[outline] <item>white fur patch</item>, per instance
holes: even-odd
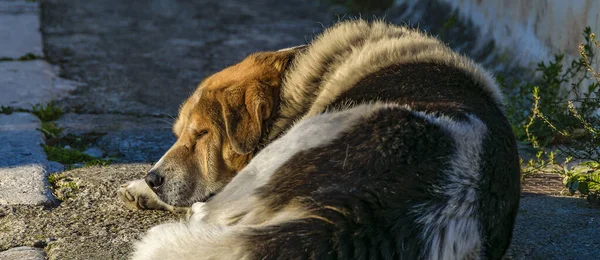
[[[482,237],[478,212],[479,202],[478,193],[479,183],[481,176],[481,162],[483,150],[483,141],[488,129],[483,122],[473,115],[468,115],[469,122],[458,122],[444,116],[434,116],[414,110],[414,113],[439,126],[452,137],[454,144],[454,150],[449,167],[445,172],[446,179],[441,180],[442,186],[434,188],[434,192],[445,199],[443,203],[428,202],[415,208],[414,212],[420,216],[417,220],[424,228],[422,237],[426,244],[426,259],[450,260],[455,259],[478,259],[482,248]]]

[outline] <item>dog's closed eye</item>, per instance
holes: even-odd
[[[200,130],[202,131],[197,131],[195,134],[196,140],[198,140],[205,136],[207,133],[208,135],[208,130]]]

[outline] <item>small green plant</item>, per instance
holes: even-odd
[[[73,164],[83,164],[82,167],[99,166],[104,166],[112,164],[112,159],[99,159],[88,155],[79,150],[75,149],[70,149],[54,146],[44,145],[44,151],[46,152],[48,160],[58,162],[67,166],[68,170]]]
[[[11,114],[15,112],[28,112],[28,111],[24,109],[16,108],[9,106],[0,106],[0,114]]]
[[[81,152],[81,151],[73,149],[68,149],[64,148],[45,145],[43,150],[47,153],[48,160],[58,162],[67,165],[79,163],[83,163],[97,159],[90,156]]]
[[[536,69],[541,75],[540,81],[521,84],[513,82],[509,83],[502,77],[498,77],[498,83],[508,92],[506,110],[517,138],[525,142],[531,142],[531,136],[535,137],[540,146],[547,146],[571,141],[580,131],[580,121],[572,115],[571,105],[576,106],[579,114],[588,116],[598,108],[599,101],[596,94],[600,86],[598,82],[593,82],[587,86],[582,86],[583,82],[594,77],[594,73],[588,73],[591,67],[591,62],[595,55],[593,46],[596,41],[589,27],[584,30],[585,42],[581,46],[581,58],[572,61],[568,67],[562,66],[565,56],[561,54],[555,55],[549,63],[539,62]],[[558,129],[563,129],[567,132],[576,133],[570,138],[565,138],[564,132],[557,132],[552,126]],[[552,125],[547,123],[552,121]]]
[[[48,183],[54,186],[61,177],[61,173],[52,173],[54,174],[50,174],[47,179],[48,179]]]
[[[15,111],[13,107],[7,106],[0,106],[0,113],[5,114],[11,114]]]
[[[113,160],[111,159],[95,159],[90,161],[89,161],[84,164],[84,167],[101,166],[106,166],[111,164]]]
[[[11,106],[0,106],[0,114],[11,114],[15,112],[28,112],[32,113],[38,117],[42,122],[46,122],[53,121],[57,119],[64,114],[63,110],[59,107],[52,104],[47,104],[45,105],[41,104],[37,104],[32,106],[30,110],[20,108],[16,108]]]
[[[100,166],[104,166],[112,164],[112,159],[99,159],[85,154],[79,150],[75,149],[70,149],[59,147],[54,146],[44,145],[44,150],[48,156],[48,160],[58,162],[63,164],[67,166],[67,169],[71,168],[73,164],[83,164],[82,167]]]
[[[43,57],[35,55],[36,54],[30,53],[28,53],[18,58],[19,61],[27,61],[31,60],[42,59]]]
[[[48,176],[48,181],[53,191],[54,196],[61,201],[64,201],[75,196],[75,194],[79,191],[80,187],[73,179],[63,173],[55,173]]]
[[[57,119],[63,114],[63,110],[59,107],[52,104],[40,105],[42,104],[38,104],[33,106],[32,105],[32,110],[31,112],[39,118],[42,122],[46,122],[53,121]]]
[[[542,79],[540,85],[526,84],[516,90],[520,93],[526,93],[528,89],[532,92],[525,101],[532,105],[527,116],[516,114],[518,107],[526,103],[512,103],[512,110],[508,110],[517,129],[517,136],[524,139],[534,147],[540,149],[535,160],[530,160],[524,167],[525,174],[548,169],[563,176],[563,183],[570,194],[579,193],[589,198],[597,198],[600,192],[600,114],[600,74],[593,70],[592,63],[594,56],[594,48],[600,48],[599,44],[589,27],[584,30],[585,42],[580,45],[580,58],[571,62],[570,66],[563,68],[562,63],[564,55],[556,55],[549,64],[540,63],[537,70],[542,73]],[[556,163],[555,158],[559,154],[566,158],[564,163]],[[550,152],[543,152],[543,148],[555,145],[556,151]],[[572,167],[568,165],[573,159],[582,162]],[[582,86],[584,82],[591,82],[586,86]]]
[[[18,58],[4,57],[0,57],[0,62],[3,61],[16,61],[14,60],[21,61],[28,61],[32,60],[43,59],[43,57],[41,56],[36,55],[32,53],[28,53]]]
[[[51,122],[42,122],[41,125],[43,127],[36,129],[41,132],[45,135],[46,139],[54,139],[59,138],[60,135],[63,130],[63,128],[58,127],[55,123]]]
[[[591,194],[598,194],[598,191],[600,191],[600,165],[596,162],[586,162],[575,167],[572,169],[565,167],[564,174],[563,183],[568,190],[569,194],[573,195],[578,191],[581,195],[587,196]]]
[[[521,160],[522,172],[524,176],[529,175],[533,175],[541,172],[554,171],[557,164],[555,160],[556,156],[556,151],[547,152],[540,150],[536,154],[535,159],[531,159],[525,163],[522,158]]]
[[[61,135],[63,129],[58,127],[52,122],[43,122],[40,131],[44,133],[46,137],[46,145],[44,145],[44,151],[46,152],[48,160],[58,162],[65,165],[66,169],[70,169],[77,167],[106,166],[112,163],[114,158],[96,158],[86,154],[83,151],[87,149],[89,145],[96,142],[103,134],[101,133],[89,133],[82,135],[75,135],[71,134]]]

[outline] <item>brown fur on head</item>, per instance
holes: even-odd
[[[188,206],[197,201],[203,201],[226,185],[251,159],[268,131],[268,123],[277,112],[279,105],[279,92],[285,70],[298,49],[291,49],[274,52],[262,52],[249,55],[242,61],[210,76],[201,83],[195,92],[182,106],[178,117],[173,127],[173,131],[177,138],[176,142],[163,156],[149,172],[146,180],[157,195],[169,205]],[[150,175],[161,180],[154,188],[149,179]]]

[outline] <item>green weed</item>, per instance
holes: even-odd
[[[28,111],[24,109],[16,108],[9,106],[0,106],[0,114],[11,114],[15,112],[28,112]]]
[[[43,58],[42,56],[38,56],[32,53],[28,53],[18,58],[19,61],[25,61],[41,59]]]
[[[41,132],[45,135],[46,139],[54,139],[59,138],[60,135],[63,130],[63,128],[58,127],[55,123],[51,122],[42,122],[41,125],[43,127],[36,129]]]
[[[598,113],[600,109],[600,74],[593,70],[592,63],[595,54],[595,50],[600,48],[599,44],[589,27],[584,30],[585,42],[580,45],[580,58],[575,60],[568,66],[562,66],[564,55],[556,55],[552,61],[547,64],[542,62],[538,64],[537,70],[542,76],[540,82],[523,84],[512,89],[514,96],[508,98],[507,113],[518,138],[529,143],[535,148],[539,149],[535,159],[522,164],[524,173],[529,174],[548,169],[552,172],[563,176],[563,182],[569,194],[579,193],[589,198],[597,198],[600,193],[600,119]],[[567,159],[562,163],[556,163],[555,158],[559,155]],[[544,152],[544,148],[555,146],[555,152]],[[573,166],[568,166],[573,159],[583,162]],[[591,82],[586,87],[583,82]],[[505,84],[500,78],[499,84]]]
[[[44,150],[47,154],[48,160],[58,162],[62,164],[68,165],[78,163],[83,163],[95,160],[96,158],[89,156],[78,150],[72,149],[66,149],[66,148],[44,145]]]
[[[43,59],[43,57],[41,56],[36,55],[32,53],[28,53],[18,58],[4,57],[0,57],[0,62],[5,61],[28,61],[32,60]]]
[[[38,104],[33,106],[32,105],[32,110],[31,112],[39,118],[42,122],[46,122],[53,121],[57,119],[64,114],[63,110],[59,107],[52,104],[40,105],[42,104]]]
[[[84,164],[84,167],[101,166],[106,166],[111,164],[112,163],[112,159],[95,159],[90,161],[89,161]]]
[[[70,198],[74,197],[76,193],[80,190],[80,186],[71,178],[63,173],[56,173],[48,176],[48,182],[50,183],[53,194],[58,200],[63,201],[67,200]]]

